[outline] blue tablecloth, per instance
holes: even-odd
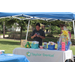
[[[1,54],[0,57],[0,62],[29,62],[29,61],[24,55],[20,55],[10,54]]]

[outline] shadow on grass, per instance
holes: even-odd
[[[0,41],[0,44],[8,45],[6,44],[13,45],[20,45],[20,42],[10,41]]]

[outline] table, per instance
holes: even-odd
[[[1,54],[0,57],[0,62],[29,62],[29,61],[24,55],[20,55],[10,54]]]
[[[38,49],[24,48],[15,48],[13,51],[14,54],[25,55],[30,62],[64,62],[68,59],[72,59],[70,60],[74,61],[73,56],[72,50],[64,51],[51,50],[43,49]]]

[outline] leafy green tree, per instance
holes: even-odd
[[[31,22],[30,23],[33,28],[35,28],[37,23],[41,23],[40,22],[39,20],[31,20]]]
[[[3,39],[5,36],[5,27],[6,29],[5,24],[5,18],[1,18],[3,19],[0,19],[0,22],[2,22],[3,34]]]
[[[11,26],[15,23],[18,23],[19,24],[18,27],[21,27],[20,36],[20,41],[22,38],[22,31],[25,30],[26,30],[28,21],[26,20],[21,20],[13,18],[14,19],[11,19],[7,20],[7,26],[11,25],[9,26]]]
[[[18,27],[21,27],[20,37],[20,41],[22,37],[22,31],[27,29],[28,20],[21,20],[17,19],[10,17],[12,18],[7,18],[1,19],[1,21],[5,21],[7,27],[10,28],[13,26],[15,26],[14,23],[18,23],[19,24]]]
[[[19,25],[20,28],[21,26],[20,38],[21,41],[22,37],[22,31],[27,29],[28,20],[17,20],[17,22]]]
[[[65,22],[66,25],[68,30],[72,33],[74,33],[73,24],[73,22],[70,22],[69,21]]]
[[[2,33],[3,29],[2,22],[0,22],[0,33]]]

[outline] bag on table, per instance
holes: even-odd
[[[25,46],[27,42],[27,40],[21,40],[21,47],[24,48],[25,48]]]

